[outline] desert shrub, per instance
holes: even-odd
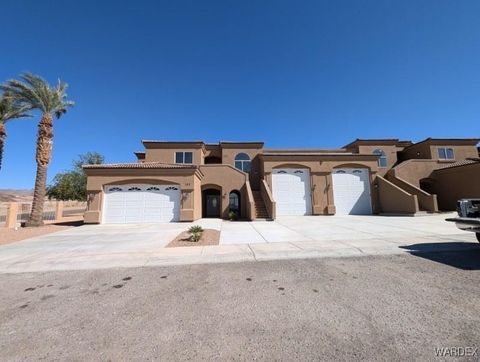
[[[204,231],[202,227],[199,225],[193,225],[195,226],[191,226],[188,230],[189,233],[202,233]]]
[[[190,239],[191,241],[196,242],[200,241],[200,240],[202,236],[202,232],[193,232],[192,234],[191,232]]]
[[[230,211],[228,215],[230,221],[231,220],[233,221],[238,220],[238,213],[234,211]]]

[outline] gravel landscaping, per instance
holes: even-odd
[[[187,230],[181,233],[172,241],[165,247],[173,247],[196,246],[219,245],[220,235],[220,231],[212,229],[204,229],[201,239],[197,242],[190,240],[190,234]]]

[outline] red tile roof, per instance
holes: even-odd
[[[450,168],[463,166],[471,164],[480,163],[480,158],[467,158],[467,159],[448,164],[436,170],[441,170]]]

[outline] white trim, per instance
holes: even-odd
[[[174,151],[174,156],[173,154],[174,159],[173,160],[173,164],[183,164],[187,165],[194,164],[194,152],[192,151],[187,150],[185,151]],[[185,163],[185,153],[191,153],[192,155],[192,162],[190,163]],[[176,157],[177,153],[182,153],[183,155],[183,162],[179,163],[180,162],[176,162]]]
[[[455,152],[453,147],[438,147],[436,148],[437,152],[437,156],[439,160],[455,160]],[[441,158],[440,155],[440,150],[444,150],[445,156],[445,158]],[[451,150],[452,152],[453,157],[451,158],[448,157],[448,150]]]

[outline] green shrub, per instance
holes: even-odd
[[[202,236],[202,232],[193,232],[192,234],[191,232],[190,239],[191,241],[196,242],[200,241],[200,240]]]
[[[228,215],[230,221],[231,220],[233,221],[238,220],[238,213],[234,211],[230,211]]]
[[[195,226],[191,226],[188,230],[188,232],[192,234],[193,233],[202,233],[204,231],[202,227],[198,225],[193,225]]]

